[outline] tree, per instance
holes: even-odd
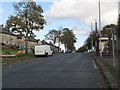
[[[74,32],[73,34],[73,31],[68,28],[64,28],[63,31],[63,35],[61,37],[61,41],[64,45],[65,46],[65,50],[71,50],[71,51],[75,50],[75,46],[74,45],[76,41],[77,37],[76,39]]]
[[[111,37],[112,39],[112,34],[116,34],[117,32],[117,26],[115,24],[112,24],[104,26],[102,31],[101,32],[101,33],[103,37],[108,37],[109,41],[108,43],[109,51],[111,54],[112,48],[112,44]]]
[[[108,25],[104,26],[102,31],[101,32],[102,36],[110,38],[112,37],[112,34],[113,32],[116,33],[117,26],[113,24]]]
[[[119,15],[117,27],[117,31],[118,39],[118,50],[120,53],[120,15]]]
[[[118,18],[117,30],[119,41],[120,39],[120,14]]]
[[[60,50],[61,38],[63,32],[63,28],[64,27],[60,26],[58,28],[58,36],[59,42],[58,40],[59,51],[60,53]]]
[[[87,50],[91,50],[92,49],[92,45],[91,40],[92,40],[90,36],[86,39],[85,44],[87,48]]]
[[[25,38],[25,51],[27,55],[28,52],[27,50],[28,42],[29,37],[34,36],[33,30],[34,32],[34,30],[38,31],[44,28],[44,24],[46,23],[43,14],[42,16],[43,10],[41,7],[42,6],[37,5],[35,2],[31,2],[31,0],[27,0],[29,1],[23,2],[14,3],[13,6],[15,10],[16,14],[16,16],[10,16],[10,17],[7,21],[6,26],[9,30],[10,28],[12,32],[17,32],[15,33],[22,34]]]
[[[83,52],[87,51],[87,49],[85,45],[81,46],[83,47],[78,48],[77,52]]]
[[[51,40],[55,47],[56,39],[61,37],[58,36],[60,36],[60,32],[54,29],[52,31],[51,29],[48,33],[48,34],[45,35],[46,40]],[[53,46],[53,48],[54,48],[54,47]]]

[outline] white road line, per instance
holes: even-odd
[[[94,61],[93,59],[93,62],[95,69],[98,69]]]

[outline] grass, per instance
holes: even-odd
[[[2,63],[8,64],[17,62],[22,61],[32,60],[32,59],[36,58],[34,54],[32,53],[28,54],[21,54],[15,57],[3,57],[2,59]],[[53,56],[59,55],[63,53],[54,53]]]
[[[20,61],[31,60],[36,57],[33,55],[35,54],[26,54],[28,55],[24,54],[21,54],[15,57],[11,57],[7,58],[7,57],[2,58],[2,63],[10,64],[11,63],[19,62]]]
[[[19,50],[0,50],[0,54],[16,54],[18,51]]]

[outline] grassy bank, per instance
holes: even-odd
[[[6,63],[7,64],[16,62],[28,60],[33,60],[31,59],[35,58],[34,54],[26,54],[28,55],[25,54],[21,54],[15,57],[7,57],[9,58],[6,57],[2,58],[2,63]]]
[[[15,57],[3,57],[2,59],[2,63],[8,64],[22,61],[28,60],[28,61],[33,59],[36,58],[34,54],[32,53],[30,54],[21,54]],[[53,56],[61,55],[63,53],[54,53]]]
[[[0,50],[0,54],[16,54],[18,51],[19,50]]]

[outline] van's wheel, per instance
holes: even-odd
[[[38,58],[38,55],[35,55],[36,58]]]
[[[48,56],[48,53],[45,53],[45,56]]]

